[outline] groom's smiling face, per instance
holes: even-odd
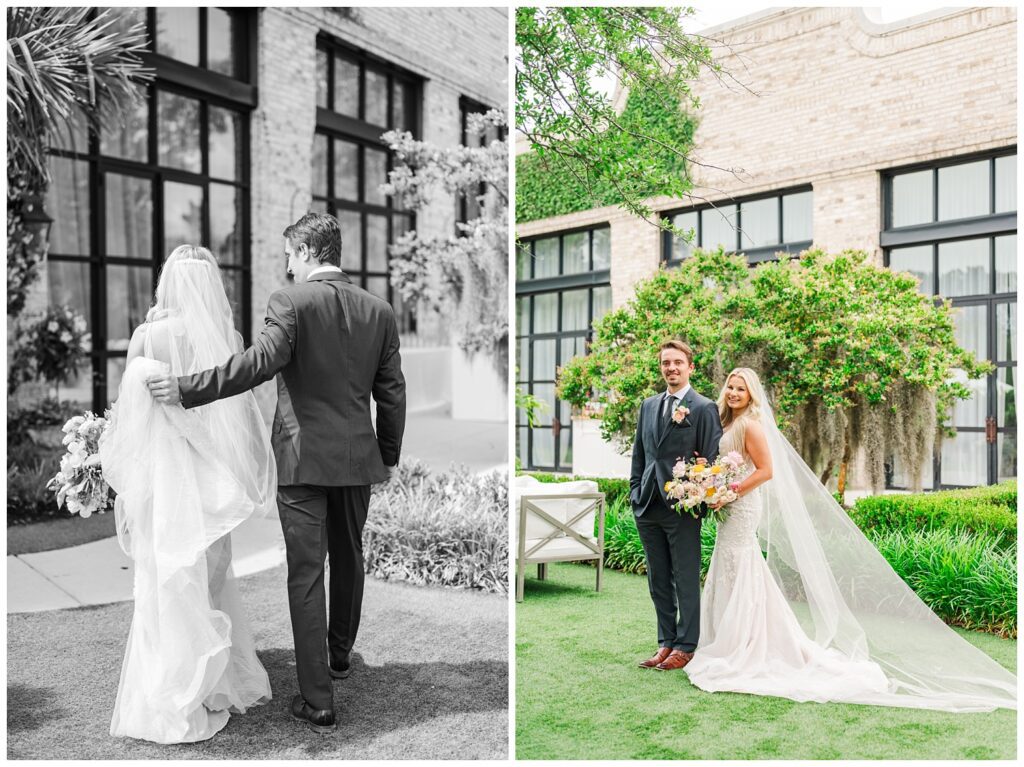
[[[684,352],[673,348],[664,348],[660,354],[660,371],[671,392],[677,391],[685,387],[689,382],[689,378],[694,368],[692,363]]]

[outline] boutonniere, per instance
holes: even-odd
[[[682,405],[678,405],[673,411],[671,418],[674,424],[681,424],[689,414],[690,410],[686,407]]]

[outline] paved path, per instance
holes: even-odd
[[[7,613],[26,613],[124,601],[132,598],[133,573],[130,561],[114,537],[64,549],[7,557]],[[453,464],[464,466],[475,474],[497,470],[506,471],[508,429],[505,423],[455,421],[443,410],[410,415],[403,443],[403,458],[418,458],[436,472],[448,470]],[[246,521],[232,535],[235,576],[244,576],[274,567],[284,562],[284,547],[279,520],[275,514],[268,518]]]

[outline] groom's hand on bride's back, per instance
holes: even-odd
[[[146,379],[146,383],[149,390],[154,399],[163,404],[174,405],[181,403],[181,396],[177,377],[170,374],[164,374],[157,376],[151,376]]]

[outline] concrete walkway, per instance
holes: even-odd
[[[115,537],[68,548],[7,557],[7,613],[26,613],[124,601],[132,598],[133,570],[130,560],[122,551]],[[436,472],[447,471],[453,464],[464,466],[472,473],[486,473],[494,470],[507,471],[508,426],[504,423],[456,421],[443,408],[432,412],[410,414],[403,443],[403,460],[416,458]],[[232,535],[234,574],[240,578],[285,563],[284,545],[279,519],[274,515],[268,518],[246,521]]]

